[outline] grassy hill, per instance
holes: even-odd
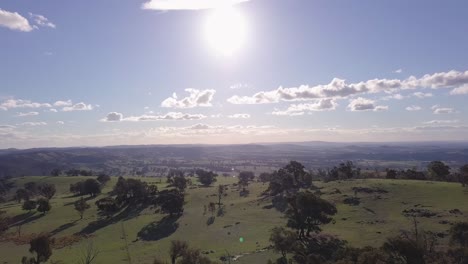
[[[6,211],[9,216],[21,219],[27,217],[21,228],[21,237],[16,236],[17,227],[9,228],[9,239],[0,240],[0,263],[18,263],[22,256],[28,256],[29,244],[15,245],[26,240],[32,233],[49,232],[54,234],[61,248],[54,250],[51,260],[60,260],[64,263],[75,263],[83,247],[83,240],[79,241],[73,234],[86,233],[87,239],[92,239],[101,252],[96,263],[151,263],[154,257],[168,259],[168,249],[170,241],[175,239],[188,241],[191,246],[209,252],[208,256],[216,260],[227,252],[232,255],[241,255],[258,251],[268,246],[269,231],[272,227],[286,224],[282,214],[269,206],[270,200],[261,200],[259,196],[268,186],[261,183],[251,184],[249,197],[240,197],[236,187],[231,186],[238,179],[219,177],[214,187],[191,187],[187,191],[184,215],[177,220],[178,228],[173,232],[165,228],[158,228],[157,224],[164,216],[148,208],[131,217],[122,213],[119,221],[114,222],[106,226],[90,229],[88,224],[100,218],[93,202],[107,194],[116,182],[116,177],[107,183],[102,195],[88,201],[92,206],[81,221],[73,206],[73,202],[78,199],[68,192],[69,185],[87,177],[25,177],[16,179],[16,186],[21,186],[26,182],[32,181],[56,184],[58,194],[51,200],[52,210],[43,217],[38,213],[29,215],[15,202],[0,203],[0,210]],[[452,183],[400,180],[377,180],[371,179],[324,183],[319,181],[315,183],[320,189],[323,198],[333,201],[337,205],[338,213],[334,218],[335,222],[324,227],[324,230],[347,240],[353,246],[379,245],[388,237],[398,234],[403,229],[412,229],[412,214],[435,214],[430,217],[417,217],[421,228],[435,232],[441,237],[441,246],[447,243],[446,234],[452,222],[462,221],[468,214],[468,192],[458,184]],[[209,214],[203,215],[203,206],[218,199],[214,196],[217,184],[229,184],[228,196],[223,200],[227,210],[226,216],[216,218],[214,224],[206,225]],[[265,263],[274,253],[268,251],[241,256],[237,263]],[[344,198],[357,197],[361,204],[353,206],[343,203]],[[164,188],[166,184],[158,178],[141,178],[158,184],[159,189]],[[138,237],[138,233],[143,230],[147,231],[146,241]],[[361,187],[357,193],[352,187]]]

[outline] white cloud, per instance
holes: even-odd
[[[456,113],[455,109],[454,108],[442,107],[438,106],[440,105],[435,105],[430,108],[432,109],[434,114],[449,114]]]
[[[143,3],[142,7],[143,9],[162,10],[197,10],[210,9],[228,5],[233,5],[244,2],[249,1],[250,0],[150,0],[147,2]]]
[[[46,103],[41,103],[33,102],[29,100],[15,99],[10,99],[6,100],[0,104],[0,109],[5,110],[17,108],[37,108],[46,107],[50,108],[51,106],[50,104]]]
[[[57,101],[53,104],[55,107],[59,107],[72,106],[73,104],[71,100],[63,101],[59,101],[61,100]]]
[[[30,16],[33,20],[37,26],[53,28],[56,28],[56,25],[48,20],[47,18],[41,15],[37,14],[29,13]]]
[[[388,106],[384,106],[378,105],[375,104],[375,101],[371,100],[360,97],[355,99],[350,100],[348,107],[351,111],[383,111],[388,110]]]
[[[294,104],[290,105],[287,109],[283,111],[275,109],[275,111],[271,113],[274,115],[283,116],[295,116],[302,115],[306,112],[317,111],[326,111],[335,110],[338,105],[334,99],[318,99],[320,100],[316,100],[314,103],[304,104]]]
[[[53,108],[46,110],[45,111],[57,113],[59,111],[57,109]]]
[[[18,112],[17,115],[19,117],[34,116],[40,115],[39,114],[39,112]]]
[[[419,106],[413,105],[412,105],[405,108],[407,111],[419,111],[423,109]]]
[[[0,26],[1,26],[14,30],[26,32],[32,31],[34,29],[26,18],[16,12],[11,12],[0,9]]]
[[[459,120],[430,120],[432,121],[423,122],[423,124],[431,125],[446,124],[450,124],[459,123]]]
[[[216,92],[217,91],[209,89],[207,90],[201,90],[193,89],[189,88],[184,90],[189,93],[189,96],[178,100],[177,94],[174,92],[173,96],[166,99],[161,103],[161,106],[167,108],[185,108],[204,107],[208,107],[212,106],[211,102]]]
[[[235,95],[228,99],[227,101],[233,104],[255,104],[276,103],[280,101],[295,101],[308,100],[320,98],[344,98],[355,95],[374,93],[394,93],[402,90],[413,89],[426,89],[451,88],[460,86],[468,83],[468,71],[463,72],[453,71],[437,73],[431,75],[427,74],[419,78],[412,76],[404,80],[396,79],[373,79],[356,83],[346,83],[344,79],[334,78],[329,84],[312,86],[302,85],[298,87],[286,88],[280,87],[275,90],[258,92],[251,96],[243,96]],[[415,96],[422,97],[432,96],[429,93],[423,94],[416,93]]]
[[[395,94],[383,97],[383,98],[380,99],[383,100],[388,100],[392,99],[401,100],[407,98],[407,96],[404,96],[398,93],[396,94]]]
[[[403,72],[403,70],[402,69],[398,69],[394,71],[394,73],[398,73],[398,74]]]
[[[162,115],[149,115],[145,114],[140,116],[134,116],[124,117],[123,114],[115,112],[111,112],[104,118],[100,121],[107,122],[132,121],[134,122],[143,121],[151,121],[174,120],[198,120],[205,119],[207,116],[200,114],[192,114],[176,112],[170,112],[166,114]]]
[[[412,94],[415,96],[415,97],[423,99],[424,98],[428,98],[433,96],[433,94],[431,93],[416,92]]]
[[[449,93],[452,95],[463,95],[468,94],[468,84],[465,84],[465,85],[458,87],[454,89]]]
[[[82,102],[75,104],[71,106],[67,106],[62,108],[62,111],[68,112],[73,111],[89,111],[93,109],[92,105],[88,104],[88,105]]]
[[[66,123],[63,121],[57,121],[56,124],[63,125]]]
[[[117,122],[122,121],[123,117],[123,114],[121,113],[115,112],[111,112],[107,114],[107,115],[103,120],[103,121],[108,122]]]
[[[43,126],[48,124],[45,122],[24,122],[20,124],[17,125],[24,126]]]
[[[250,114],[232,114],[234,115],[229,115],[228,118],[235,119],[247,119],[251,117]]]

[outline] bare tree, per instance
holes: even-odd
[[[95,261],[97,257],[100,253],[100,250],[96,247],[95,246],[93,241],[91,240],[86,240],[85,244],[82,247],[80,254],[79,264],[90,264],[95,263]]]

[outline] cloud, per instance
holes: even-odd
[[[413,105],[412,105],[405,108],[407,111],[419,111],[423,109],[419,106]]]
[[[207,90],[201,90],[193,89],[189,88],[184,90],[189,93],[189,96],[178,100],[177,94],[174,92],[173,96],[166,99],[161,103],[161,106],[167,108],[185,108],[204,107],[208,107],[212,106],[211,102],[216,92],[217,91],[209,89]]]
[[[383,100],[388,100],[392,99],[401,100],[407,98],[407,96],[404,96],[398,93],[396,94],[395,94],[383,97],[383,98],[380,99]]]
[[[108,113],[104,120],[106,122],[118,122],[122,121],[123,117],[123,114],[121,113],[115,112],[112,112]]]
[[[26,18],[16,12],[11,12],[0,9],[0,26],[2,26],[12,30],[20,31],[25,32],[29,32],[33,30],[34,29]]]
[[[432,121],[423,122],[423,124],[431,125],[446,124],[450,124],[459,123],[459,120],[430,120]]]
[[[271,113],[274,115],[283,116],[295,116],[302,115],[306,112],[319,111],[326,111],[335,110],[338,105],[334,99],[318,99],[320,100],[316,100],[314,103],[306,104],[294,104],[290,105],[287,109],[283,111],[275,109],[275,111]]]
[[[229,115],[228,118],[235,119],[247,119],[251,117],[250,114],[232,114],[234,115]]]
[[[414,95],[414,96],[421,99],[426,98],[432,97],[434,95],[431,93],[416,92],[412,94]]]
[[[216,8],[222,6],[239,4],[240,3],[250,1],[248,0],[150,0],[147,2],[143,3],[142,7],[143,9],[160,10],[168,11],[169,10],[199,10]]]
[[[394,71],[394,73],[398,73],[398,74],[403,72],[403,70],[402,69],[398,69]]]
[[[430,108],[432,109],[434,114],[447,114],[456,113],[455,109],[454,108],[442,107],[438,106],[440,105],[435,105]]]
[[[56,124],[63,125],[66,123],[63,121],[57,121]]]
[[[59,101],[61,100],[57,101],[53,104],[53,105],[57,107],[59,107],[72,106],[73,104],[71,100],[63,101]]]
[[[67,106],[62,108],[62,111],[66,112],[75,111],[89,111],[93,109],[92,105],[88,104],[88,105],[82,102],[75,104],[71,106]]]
[[[19,117],[34,116],[36,116],[40,114],[37,112],[28,112],[22,113],[24,112],[18,112],[17,115]]]
[[[17,125],[24,126],[43,126],[48,124],[45,122],[24,122],[20,124]]]
[[[463,95],[468,94],[468,84],[466,84],[464,85],[454,89],[449,93],[452,95]]]
[[[57,109],[53,108],[46,110],[45,111],[57,113],[59,111]]]
[[[29,13],[29,14],[31,18],[35,23],[37,26],[53,28],[55,29],[56,27],[56,25],[48,20],[47,18],[41,15],[37,14]]]
[[[17,108],[36,108],[47,107],[51,107],[51,105],[47,103],[41,103],[33,102],[29,100],[15,99],[9,99],[7,100],[6,100],[0,104],[0,109],[5,110]]]
[[[351,111],[383,111],[388,110],[388,106],[384,106],[378,105],[375,104],[375,101],[371,100],[360,97],[355,99],[350,100],[348,107]]]
[[[146,114],[139,116],[134,116],[124,117],[123,114],[116,112],[109,112],[105,118],[101,119],[102,122],[111,122],[130,121],[134,122],[143,121],[151,121],[174,120],[200,120],[206,118],[206,116],[201,114],[192,114],[176,112],[170,112],[166,114],[162,115],[150,115]]]
[[[255,104],[276,103],[280,101],[299,101],[316,99],[321,98],[344,98],[357,95],[373,93],[394,93],[402,90],[415,89],[428,89],[451,88],[457,87],[468,84],[468,71],[463,72],[453,71],[430,74],[427,74],[419,78],[412,76],[406,79],[373,79],[356,83],[347,83],[344,79],[334,78],[329,84],[312,86],[306,85],[302,85],[298,87],[286,88],[280,87],[275,90],[258,92],[250,96],[244,96],[234,95],[226,100],[233,104]],[[424,94],[416,93],[415,96],[429,97],[429,93]]]

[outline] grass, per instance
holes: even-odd
[[[273,209],[264,209],[264,205],[269,205],[269,201],[259,201],[258,195],[268,187],[260,183],[254,183],[249,187],[251,194],[247,197],[240,197],[236,188],[230,185],[227,192],[228,196],[223,199],[227,212],[225,216],[216,218],[212,225],[206,225],[209,214],[203,215],[203,206],[211,201],[216,202],[218,197],[210,196],[217,193],[217,184],[233,184],[237,178],[218,177],[218,182],[212,187],[205,188],[201,187],[187,190],[185,210],[183,216],[178,219],[179,228],[169,236],[155,241],[143,241],[137,237],[138,232],[150,224],[161,220],[164,216],[156,213],[150,209],[143,210],[138,216],[111,224],[97,230],[90,237],[101,252],[96,263],[151,263],[155,256],[168,260],[168,249],[171,240],[186,240],[194,247],[211,252],[208,256],[215,260],[224,254],[236,255],[254,252],[268,246],[269,231],[275,226],[286,224],[282,214]],[[324,231],[332,233],[348,241],[352,246],[380,245],[387,237],[397,234],[403,229],[412,229],[411,219],[402,215],[402,210],[423,207],[437,213],[441,217],[419,218],[421,228],[439,233],[446,233],[451,225],[438,223],[442,220],[452,222],[461,221],[468,213],[468,193],[459,184],[435,182],[392,180],[376,180],[372,179],[328,183],[316,182],[324,198],[336,203],[338,210],[334,223],[324,227]],[[79,216],[73,208],[72,202],[78,199],[68,192],[69,185],[87,177],[27,177],[17,179],[16,185],[20,186],[29,181],[53,183],[57,188],[57,195],[51,200],[52,210],[44,216],[33,215],[33,220],[21,227],[21,235],[26,236],[33,233],[52,232],[56,238],[70,236],[81,231],[91,222],[99,219],[94,202],[109,192],[116,182],[115,177],[106,185],[101,196],[88,201],[92,206],[85,214],[84,219],[79,221]],[[18,246],[9,242],[1,242],[0,247],[0,263],[18,263],[22,256],[28,256],[28,245]],[[66,263],[76,263],[83,245],[81,242],[54,251],[51,260],[60,260]],[[361,201],[361,205],[353,206],[343,204],[344,195],[355,196],[352,187],[362,187],[381,188],[387,190],[388,194],[377,194],[356,194]],[[269,251],[242,256],[237,263],[264,263],[275,254]],[[22,215],[21,205],[14,202],[0,204],[0,210],[5,210],[9,216]],[[154,178],[140,178],[143,180],[157,183],[159,188],[164,188],[165,184]],[[455,215],[448,212],[455,208],[461,210],[464,215]],[[331,194],[336,187],[342,194]],[[16,228],[11,228],[8,232],[15,232]],[[241,236],[245,241],[240,242]],[[442,243],[448,242],[443,238]]]

